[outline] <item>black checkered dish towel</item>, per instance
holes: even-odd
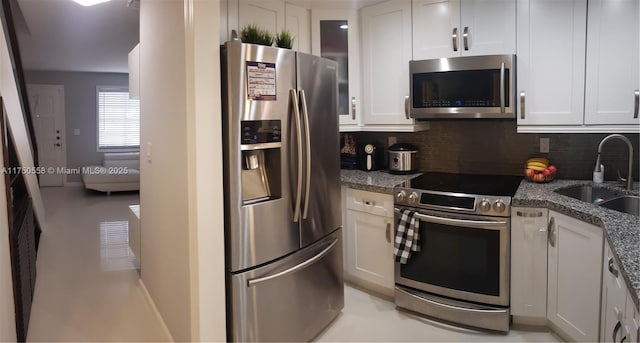
[[[394,251],[395,261],[405,265],[410,257],[411,252],[416,252],[420,251],[419,230],[419,220],[416,220],[415,216],[416,212],[409,210],[401,210],[396,234],[394,244]]]

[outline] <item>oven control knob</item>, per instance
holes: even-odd
[[[399,202],[404,202],[406,199],[406,195],[405,191],[400,191],[400,192],[396,194],[396,200]]]
[[[483,212],[487,212],[491,210],[491,204],[489,200],[488,199],[484,199],[480,202],[479,207],[479,209]]]
[[[417,202],[418,198],[418,194],[416,192],[412,192],[408,197],[408,202],[412,204],[418,203]]]
[[[493,205],[493,209],[498,213],[504,212],[506,210],[506,206],[502,200],[497,200]]]

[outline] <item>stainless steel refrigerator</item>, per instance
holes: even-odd
[[[322,331],[340,312],[344,304],[340,191],[339,176],[339,137],[337,107],[338,88],[335,61],[289,50],[228,41],[222,48],[223,128],[225,185],[225,213],[227,304],[228,338],[235,341],[309,341]]]

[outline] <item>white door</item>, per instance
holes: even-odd
[[[603,232],[601,228],[553,211],[549,211],[550,222],[549,227],[548,266],[548,290],[547,317],[553,326],[559,328],[571,341],[583,341],[596,342],[599,338],[601,281],[603,248]]]
[[[360,59],[359,54],[360,48],[358,14],[355,10],[311,9],[311,20],[312,54],[332,59],[338,63],[338,110],[340,127],[341,131],[348,127],[353,127],[359,123],[362,112],[360,106]]]
[[[441,58],[459,56],[461,47],[459,38],[463,34],[460,31],[460,0],[412,0],[413,50],[413,60]]]
[[[302,7],[287,3],[285,5],[285,28],[290,32],[294,39],[293,44],[293,50],[311,54],[311,23],[310,10]]]
[[[461,39],[460,38],[462,56],[468,56],[504,54],[516,54],[516,2],[513,0],[475,0],[461,2]]]
[[[347,210],[347,224],[346,228],[348,239],[350,246],[347,246],[347,272],[354,277],[367,281],[382,287],[380,290],[389,295],[393,295],[394,280],[393,237],[393,219],[352,210]]]
[[[546,318],[547,310],[547,235],[548,208],[526,208],[512,207],[511,236],[511,315],[534,318]]]
[[[414,124],[414,120],[409,118],[405,108],[405,99],[409,94],[409,62],[412,56],[411,2],[404,0],[394,0],[363,8],[361,12],[362,28],[362,50],[363,66],[362,83],[364,104],[363,121],[364,125],[373,124]]]
[[[583,123],[586,34],[587,0],[569,0],[565,1],[545,0],[519,0],[517,4],[517,63],[518,75],[517,79],[518,97],[518,125],[579,125]]]
[[[638,0],[590,0],[588,5],[585,110],[585,124],[629,124],[637,126],[640,122],[638,111],[640,92],[638,73],[639,65],[639,17],[638,13],[640,6]]]
[[[59,172],[59,168],[66,167],[65,122],[64,95],[64,86],[60,85],[39,85],[31,84],[27,86],[27,91],[38,151],[38,166],[46,168],[47,172],[39,176],[39,180],[40,186],[64,186],[64,173]]]
[[[603,264],[602,299],[601,327],[600,342],[619,342],[624,335],[621,327],[617,327],[620,322],[620,326],[626,323],[621,319],[625,315],[626,295],[626,287],[618,265],[608,244],[605,244],[605,250]],[[627,341],[631,338],[630,336]]]
[[[280,32],[285,26],[285,6],[283,1],[277,0],[240,0],[239,5],[239,28],[238,32],[239,36],[244,27],[248,25],[257,25],[258,28],[267,30],[273,34]]]

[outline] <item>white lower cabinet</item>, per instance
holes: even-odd
[[[545,325],[547,313],[547,238],[548,208],[531,208],[513,207],[511,215],[511,296],[510,305],[514,323]]]
[[[626,303],[626,326],[625,331],[627,339],[625,342],[632,343],[640,343],[640,309],[636,305],[633,300],[629,292],[627,292]]]
[[[573,341],[597,341],[599,337],[600,298],[603,246],[603,232],[601,228],[553,211],[549,211],[548,254],[548,284],[547,317],[552,328],[567,339]]]
[[[394,282],[393,235],[393,199],[391,195],[345,188],[342,189],[346,192],[345,201],[345,246],[345,278],[350,281],[370,290],[389,296],[393,296]]]
[[[623,277],[620,273],[619,264],[610,248],[606,243],[603,261],[602,296],[601,328],[600,337],[600,342],[638,342],[639,336],[638,308],[636,307],[626,286]]]

